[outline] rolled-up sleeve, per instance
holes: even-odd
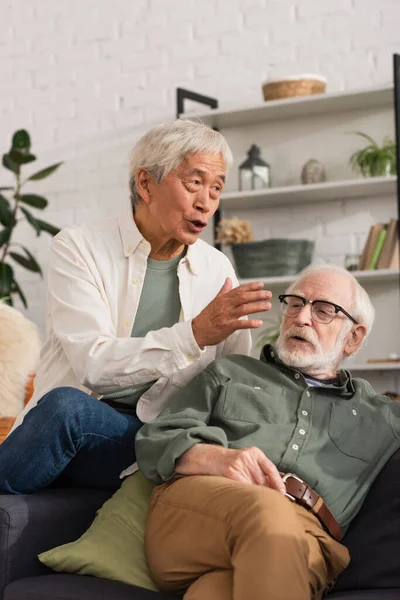
[[[212,364],[198,375],[184,388],[171,397],[168,406],[159,417],[143,426],[139,431],[136,437],[136,454],[139,467],[146,477],[157,484],[164,482],[173,476],[175,472],[175,463],[180,456],[197,443],[207,443],[216,444],[227,447],[228,441],[224,429],[208,425],[215,405],[224,391],[224,387],[220,382],[213,371]]]

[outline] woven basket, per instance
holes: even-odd
[[[268,240],[237,244],[232,244],[232,251],[237,271],[240,278],[248,278],[269,277],[289,275],[293,275],[297,273],[311,262],[315,243],[313,241],[305,240],[270,239]]]
[[[326,83],[323,79],[311,78],[300,78],[298,79],[290,79],[267,83],[262,86],[264,99],[266,101],[298,96],[304,96],[322,93],[326,90]]]

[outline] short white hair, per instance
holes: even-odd
[[[350,311],[355,320],[366,327],[366,337],[368,336],[372,328],[375,316],[375,310],[368,294],[353,275],[349,271],[342,267],[336,265],[326,264],[312,264],[303,269],[299,274],[295,282],[289,286],[285,293],[291,293],[298,285],[301,280],[310,275],[322,273],[335,273],[347,277],[353,288],[353,303]]]
[[[179,119],[172,122],[157,125],[148,131],[135,145],[131,154],[129,180],[131,202],[133,209],[141,199],[136,186],[136,175],[140,168],[146,169],[155,180],[159,183],[190,154],[202,153],[213,154],[221,154],[227,170],[231,167],[233,160],[232,153],[227,142],[221,133],[211,129],[202,123],[185,119]]]

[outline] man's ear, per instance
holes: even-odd
[[[150,191],[151,177],[147,170],[143,168],[138,170],[136,177],[136,187],[139,194],[141,198],[146,204],[150,204]]]
[[[355,353],[360,347],[365,339],[367,331],[365,325],[356,324],[358,325],[353,325],[351,330],[348,335],[344,348],[344,356],[348,357]]]

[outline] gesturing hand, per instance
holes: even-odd
[[[228,277],[218,294],[192,321],[192,327],[195,339],[200,348],[210,345],[216,345],[224,340],[237,330],[259,328],[264,322],[258,319],[240,319],[245,316],[269,310],[272,306],[268,300],[273,296],[271,292],[263,289],[263,282],[253,282],[241,285],[232,289],[232,280]]]

